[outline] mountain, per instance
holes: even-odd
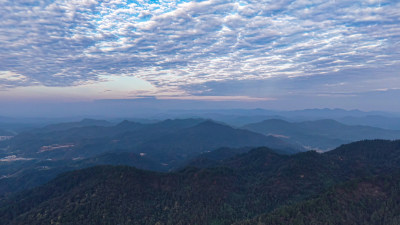
[[[349,125],[362,125],[375,127],[384,128],[382,129],[400,130],[400,117],[392,117],[376,115],[370,115],[366,116],[359,117],[349,116],[336,119],[340,122]]]
[[[250,147],[238,148],[231,148],[223,147],[216,149],[216,150],[203,153],[198,156],[193,158],[189,160],[185,163],[183,163],[183,167],[188,167],[205,168],[219,165],[221,163],[225,160],[231,158],[236,155],[249,152],[251,149]]]
[[[281,152],[290,153],[295,153],[304,150],[299,146],[293,145],[278,138],[263,135],[249,131],[240,129],[235,129],[229,126],[217,123],[213,121],[205,121],[195,126],[177,131],[161,137],[155,138],[150,141],[143,144],[138,147],[140,149],[146,149],[146,153],[151,157],[159,157],[166,163],[172,163],[175,161],[181,161],[197,155],[201,153],[223,147],[229,147],[233,148],[244,147],[248,147],[267,146],[271,148],[280,150]]]
[[[65,130],[53,131],[44,133],[35,131],[22,133],[2,145],[9,149],[10,154],[29,158],[54,159],[70,159],[78,157],[87,158],[110,151],[121,150],[128,152],[133,152],[138,154],[143,153],[156,157],[160,157],[160,162],[168,163],[168,161],[182,159],[205,151],[209,151],[221,147],[267,146],[273,148],[293,153],[303,150],[300,146],[288,143],[283,140],[273,137],[267,137],[263,135],[245,130],[235,129],[231,127],[211,121],[206,121],[198,119],[187,119],[183,120],[167,120],[153,124],[142,124],[133,122],[125,121],[115,126],[104,127],[99,126],[76,127]]]
[[[101,126],[93,124],[102,124],[107,122],[95,120],[86,120],[88,119],[78,122],[57,124],[38,129],[32,130],[28,132],[23,132],[16,136],[8,142],[2,144],[9,149],[10,153],[23,155],[24,157],[43,158],[60,158],[89,157],[109,151],[122,148],[126,149],[132,146],[158,136],[180,129],[185,128],[191,124],[195,124],[200,121],[189,119],[184,121],[180,120],[168,120],[153,124],[143,124],[135,122],[124,121],[114,126]],[[131,138],[125,146],[116,144],[116,140],[130,135]],[[47,145],[49,151],[42,151]]]
[[[0,202],[0,224],[49,224],[53,223],[68,224],[225,224],[254,222],[268,223],[270,214],[278,222],[289,220],[293,225],[308,221],[314,216],[321,221],[314,224],[330,224],[328,219],[336,215],[338,220],[354,221],[358,224],[364,224],[360,213],[368,214],[376,220],[392,222],[397,221],[400,204],[398,196],[398,172],[400,168],[400,141],[391,141],[376,140],[357,142],[342,146],[328,153],[305,152],[292,155],[281,155],[267,148],[257,148],[227,159],[222,159],[220,163],[207,168],[188,167],[174,173],[161,173],[139,170],[131,167],[99,166],[62,174],[52,181],[40,187],[4,198]],[[293,221],[290,215],[299,217]],[[385,214],[387,207],[391,213]],[[382,161],[391,162],[386,164]]]
[[[340,145],[356,141],[368,139],[400,139],[400,131],[394,130],[387,130],[373,127],[356,125],[352,126],[343,124],[336,121],[327,119],[323,120],[299,122],[289,122],[277,119],[270,119],[272,120],[267,120],[257,123],[249,124],[243,127],[244,128],[249,130],[267,135],[273,135],[285,138],[298,144],[310,149],[329,150],[334,148]]]
[[[109,152],[104,154],[90,158],[86,159],[78,160],[74,160],[77,161],[71,165],[75,167],[82,168],[89,167],[97,165],[120,165],[133,166],[139,169],[147,170],[160,171],[165,171],[166,168],[144,155],[139,155],[134,153],[128,152]]]
[[[113,124],[109,122],[104,120],[84,119],[78,122],[73,122],[54,124],[48,125],[42,128],[34,130],[36,131],[34,132],[41,132],[39,133],[46,132],[50,132],[66,130],[73,128],[85,127],[92,126],[112,126]]]
[[[110,152],[95,157],[83,159],[77,158],[66,160],[39,160],[35,159],[10,162],[0,162],[0,172],[2,175],[0,178],[0,196],[2,195],[25,190],[41,185],[47,182],[64,172],[100,165],[120,165],[133,166],[137,168],[156,171],[167,171],[168,168],[160,164],[145,156],[142,156],[134,153],[124,152]]]
[[[268,146],[281,153],[293,153],[304,150],[300,147],[296,146],[274,137],[269,137],[249,131],[237,129],[212,121],[206,121],[202,119],[185,119],[183,120],[167,120],[151,124],[144,124],[128,121],[124,121],[113,126],[91,126],[75,127],[68,129],[51,129],[45,132],[46,129],[33,130],[29,132],[24,132],[7,141],[0,142],[3,147],[0,152],[0,195],[34,187],[47,182],[58,174],[64,172],[96,165],[127,165],[155,171],[166,171],[182,167],[186,162],[202,153],[207,152],[223,147],[239,148],[246,147]],[[92,123],[88,120],[85,124]]]
[[[169,114],[163,116],[168,118],[175,117],[197,117],[208,118],[219,121],[225,122],[232,125],[238,126],[257,122],[268,119],[282,119],[299,122],[304,121],[327,119],[332,119],[336,120],[347,117],[360,118],[372,116],[373,117],[377,116],[380,117],[393,118],[393,119],[397,118],[397,122],[400,117],[400,113],[394,113],[375,111],[368,112],[357,110],[347,110],[335,108],[334,109],[326,108],[321,108],[287,111],[269,110],[257,108],[255,109],[233,109],[199,110],[181,110],[169,111]],[[360,123],[355,125],[361,125]]]
[[[375,225],[395,225],[400,224],[400,216],[398,213],[400,210],[400,204],[398,200],[400,199],[400,173],[396,173],[392,175],[358,179],[338,186],[316,197],[306,201],[302,201],[293,205],[281,207],[268,214],[259,216],[251,220],[235,223],[235,225],[250,225],[254,224],[277,225],[284,225],[288,224],[305,225],[311,224],[316,225],[322,225],[329,224],[333,225],[352,224]]]

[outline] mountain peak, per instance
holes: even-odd
[[[134,125],[141,124],[133,121],[125,120],[124,120],[118,124],[117,125],[117,126],[121,126]]]

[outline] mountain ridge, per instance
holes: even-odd
[[[400,139],[400,131],[394,130],[389,130],[367,126],[355,125],[347,125],[337,122],[336,120],[328,119],[312,121],[294,122],[290,122],[278,119],[270,119],[257,123],[249,124],[242,127],[243,128],[267,135],[275,135],[284,137],[303,146],[309,146],[309,148],[314,149],[330,150],[343,144],[366,139]]]

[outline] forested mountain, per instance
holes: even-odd
[[[85,159],[59,160],[24,160],[13,162],[0,162],[0,171],[3,175],[0,179],[0,191],[1,195],[12,193],[14,192],[26,190],[45,183],[54,178],[61,173],[68,171],[80,169],[98,165],[122,165],[133,166],[137,168],[156,171],[167,171],[168,167],[162,165],[145,156],[141,156],[137,154],[128,152],[109,152],[93,157]]]
[[[277,138],[262,135],[244,130],[237,129],[211,121],[205,121],[201,119],[186,119],[182,120],[167,120],[153,124],[142,124],[128,121],[124,121],[114,126],[92,126],[75,127],[67,129],[63,129],[56,125],[57,129],[53,128],[45,128],[22,133],[10,140],[1,144],[3,147],[7,147],[7,151],[13,154],[20,156],[38,158],[66,159],[74,157],[89,157],[113,150],[123,150],[138,153],[147,153],[147,149],[161,148],[161,152],[165,149],[175,151],[175,148],[185,148],[185,154],[198,153],[220,147],[266,146],[273,148],[282,149],[288,151],[295,152],[302,149],[301,147],[287,143]],[[195,143],[185,146],[189,142],[195,141]],[[72,124],[67,124],[68,128]]]
[[[323,225],[328,224],[335,225],[352,224],[375,225],[396,225],[400,224],[400,172],[389,175],[382,175],[370,178],[358,179],[338,186],[312,199],[279,208],[270,213],[259,216],[251,220],[238,222],[234,225],[251,225],[255,224],[270,225],[285,225],[289,224],[304,225]]]
[[[222,147],[230,147],[232,148],[254,146],[252,147],[263,146],[267,146],[285,153],[294,153],[305,150],[299,146],[294,145],[275,137],[267,136],[245,130],[237,129],[211,121],[205,121],[195,126],[155,138],[150,141],[143,144],[139,145],[138,149],[146,149],[146,153],[153,158],[158,157],[163,158],[164,162],[174,163],[176,161],[182,161],[203,152],[213,150]]]
[[[52,125],[19,134],[11,140],[0,142],[0,169],[0,195],[33,187],[44,183],[55,177],[58,173],[98,165],[127,165],[155,171],[166,171],[182,167],[186,162],[202,153],[212,151],[218,148],[225,147],[237,148],[246,147],[268,146],[278,152],[285,153],[293,153],[305,150],[298,146],[288,143],[281,139],[256,133],[250,131],[238,129],[212,121],[201,119],[183,119],[179,120],[167,120],[151,124],[143,124],[135,122],[125,121],[111,126],[107,122],[94,120],[84,120],[80,122]],[[100,126],[94,124],[105,124],[108,126]]]
[[[267,135],[273,135],[285,138],[290,141],[292,141],[311,149],[329,150],[344,144],[356,141],[368,139],[387,139],[392,140],[400,138],[400,131],[396,130],[387,130],[368,126],[350,125],[346,125],[333,120],[327,120],[329,119],[322,120],[299,122],[288,122],[284,120],[276,119],[271,119],[256,123],[246,125],[242,128]]]
[[[252,149],[250,147],[240,148],[232,148],[222,147],[224,148],[219,148],[213,151],[203,153],[198,156],[191,159],[181,165],[184,167],[189,166],[199,168],[205,168],[219,165],[221,163],[225,160],[233,157],[234,156],[248,152],[248,151]]]
[[[385,204],[389,204],[391,212],[399,208],[398,172],[400,168],[400,141],[385,141],[377,140],[358,142],[343,146],[328,153],[320,154],[312,151],[290,155],[282,155],[266,148],[257,148],[229,158],[221,157],[216,164],[206,168],[189,167],[173,173],[159,173],[140,170],[129,167],[100,166],[63,174],[44,186],[3,199],[0,205],[0,216],[2,224],[134,224],[212,224],[253,223],[273,221],[282,222],[289,221],[289,224],[301,224],[308,221],[316,222],[304,224],[327,224],[338,209],[334,208],[340,206],[350,210],[338,215],[333,221],[343,221],[353,217],[357,224],[362,223],[359,213],[375,212],[378,216],[385,208]],[[386,214],[385,221],[391,222],[396,221],[398,214]],[[303,214],[293,214],[298,208],[305,209]],[[322,215],[325,206],[328,211],[326,216]],[[372,202],[377,202],[379,206],[371,206]],[[295,221],[290,215],[299,216]],[[343,198],[335,198],[340,194],[344,194]],[[308,218],[315,214],[317,219]],[[373,179],[364,177],[379,176]]]

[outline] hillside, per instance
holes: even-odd
[[[242,147],[250,147],[267,146],[273,149],[276,149],[283,153],[291,154],[305,150],[298,146],[294,145],[277,138],[270,136],[266,136],[245,130],[237,129],[211,121],[205,121],[195,126],[185,129],[180,130],[176,132],[154,139],[139,146],[138,149],[146,149],[146,153],[153,158],[158,157],[163,158],[164,162],[171,163],[175,161],[181,161],[192,157],[204,152],[223,147],[237,148]]]
[[[205,168],[209,167],[216,166],[223,162],[223,161],[233,157],[237,155],[249,152],[251,149],[250,147],[238,148],[232,148],[222,147],[224,148],[219,148],[213,151],[206,152],[201,154],[200,155],[189,160],[185,163],[183,163],[183,165],[181,169],[188,166],[199,168]]]
[[[392,176],[397,179],[396,173],[400,168],[400,153],[400,141],[378,141],[363,141],[343,146],[329,153],[319,154],[315,152],[308,152],[291,155],[281,155],[266,148],[260,148],[226,159],[222,159],[218,165],[201,169],[189,167],[174,173],[158,173],[140,170],[129,167],[113,167],[109,166],[95,167],[63,174],[44,186],[3,199],[0,205],[1,224],[48,224],[52,223],[71,224],[220,224],[229,224],[242,221],[250,221],[254,218],[281,210],[285,206],[294,206],[318,198],[331,190],[340,190],[342,182],[357,182],[369,176]],[[391,193],[390,190],[398,190],[393,182],[382,183],[367,180],[371,185],[360,184],[364,189],[379,190],[382,186],[382,193]],[[365,205],[361,202],[350,206],[357,208],[347,213],[355,218]],[[381,201],[390,203],[399,208],[400,203],[394,199],[397,195],[388,195]],[[350,203],[357,200],[357,196],[365,196],[361,193],[358,195],[348,194],[346,198]],[[357,189],[351,189],[355,185],[350,185],[349,193],[358,193]],[[388,221],[394,221],[396,215],[388,214]],[[374,160],[373,154],[380,154],[381,158]],[[382,160],[392,161],[388,164],[382,164]],[[365,197],[371,197],[368,192]]]
[[[235,223],[235,225],[250,225],[254,224],[273,225],[284,225],[288,224],[305,225],[311,224],[316,225],[322,225],[329,224],[333,225],[352,224],[375,225],[395,225],[400,224],[400,216],[398,213],[400,210],[400,182],[400,173],[396,173],[388,176],[380,176],[355,180],[336,187],[331,190],[312,199],[291,205],[279,208],[268,214],[263,215],[251,220]]]
[[[299,122],[289,122],[278,119],[273,119],[269,120],[266,120],[259,123],[248,124],[242,128],[267,135],[273,135],[285,138],[289,141],[292,141],[308,148],[312,149],[329,150],[337,147],[341,145],[356,141],[370,139],[390,139],[388,140],[400,139],[400,131],[396,130],[389,130],[367,126],[351,125],[346,125],[333,120],[327,120],[329,119],[322,120]]]
[[[168,167],[162,165],[145,156],[141,156],[134,153],[124,152],[111,152],[84,159],[60,160],[31,160],[11,162],[0,162],[0,170],[1,174],[5,174],[0,178],[0,191],[1,195],[8,194],[29,189],[46,183],[61,173],[74,170],[81,169],[98,165],[120,165],[133,166],[137,168],[155,171],[167,171]]]

